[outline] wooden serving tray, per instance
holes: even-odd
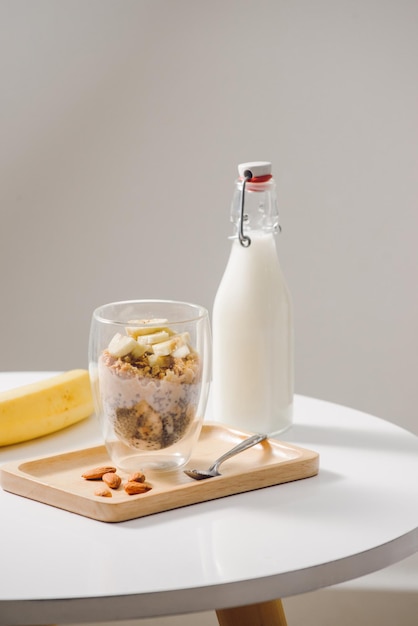
[[[122,479],[122,486],[117,490],[112,490],[112,498],[93,495],[99,483],[82,479],[81,474],[88,469],[111,464],[105,446],[100,446],[47,457],[15,462],[2,466],[0,473],[1,486],[7,491],[100,521],[119,522],[248,491],[314,476],[319,472],[319,455],[315,452],[273,439],[262,442],[225,462],[220,469],[222,476],[200,481],[194,480],[185,475],[182,469],[169,472],[147,472],[146,479],[152,486],[151,490],[143,494],[128,496],[123,489],[123,483],[127,476],[122,472],[118,472]],[[206,423],[203,427],[194,454],[186,467],[206,470],[215,459],[251,434],[234,430],[219,424]]]

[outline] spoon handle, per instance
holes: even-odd
[[[209,469],[209,471],[217,470],[221,463],[241,452],[255,445],[268,438],[268,434],[262,434],[258,433],[251,436],[247,438],[228,451],[216,460],[213,465]]]

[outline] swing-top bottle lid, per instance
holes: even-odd
[[[238,165],[238,170],[240,178],[244,178],[248,172],[251,172],[252,180],[260,178],[267,180],[272,177],[271,171],[272,167],[271,162],[263,161],[256,161],[252,162],[243,163]]]

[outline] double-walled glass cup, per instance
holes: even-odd
[[[211,367],[211,340],[208,311],[201,306],[182,302],[159,300],[138,300],[111,303],[101,306],[94,311],[91,324],[89,347],[89,368],[96,411],[100,422],[105,444],[112,463],[120,470],[128,472],[148,470],[173,470],[187,463],[201,431],[209,391]]]

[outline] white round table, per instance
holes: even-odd
[[[418,550],[418,437],[390,423],[355,410],[312,398],[296,396],[294,426],[281,439],[320,453],[320,470],[318,476],[115,524],[103,523],[0,490],[0,517],[2,581],[0,588],[0,626],[119,620],[216,610],[220,624],[244,624],[245,609],[229,609],[250,605],[270,607],[269,601],[325,587],[367,574],[401,560]],[[95,416],[51,436],[0,449],[0,465],[19,459],[47,456],[102,443]],[[0,373],[0,390],[34,381],[52,373]],[[284,616],[271,617],[271,624],[285,624]]]

